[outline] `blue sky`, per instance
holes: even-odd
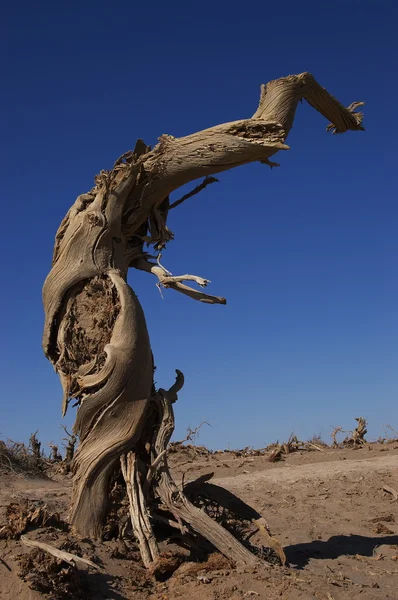
[[[22,440],[38,428],[44,444],[61,438],[61,385],[41,349],[42,321],[41,287],[50,265],[54,236],[59,223],[77,195],[91,188],[94,175],[132,147],[139,136],[152,145],[162,133],[180,136],[222,122],[249,117],[257,107],[260,84],[274,78],[307,70],[345,104],[365,99],[365,132],[333,136],[324,132],[327,122],[307,105],[300,105],[289,141],[291,151],[278,154],[279,170],[256,164],[220,174],[220,181],[172,212],[168,222],[176,237],[164,253],[163,262],[175,275],[189,272],[212,279],[209,293],[228,297],[227,307],[203,305],[169,290],[162,301],[151,275],[133,272],[129,279],[145,309],[155,357],[157,383],[164,388],[172,383],[175,367],[186,374],[186,385],[176,406],[177,438],[206,419],[199,441],[213,448],[261,446],[294,432],[303,439],[320,432],[327,438],[332,426],[354,427],[356,415],[369,418],[371,436],[383,434],[386,422],[398,428],[397,245],[396,106],[398,45],[396,41],[397,4],[392,1],[299,2],[159,2],[28,2],[4,7],[1,30],[3,88],[0,100],[2,119],[2,292],[0,296],[1,435]],[[64,422],[73,422],[73,410]]]

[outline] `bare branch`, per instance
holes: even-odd
[[[398,441],[398,431],[394,429],[391,425],[386,425],[385,427],[391,431],[393,435],[393,437],[387,438],[388,443],[389,442],[393,442]]]
[[[180,283],[174,283],[167,286],[174,290],[179,292],[203,303],[212,304],[219,304],[226,305],[227,302],[225,298],[209,295],[194,289],[184,284]]]
[[[132,263],[131,266],[144,271],[149,272],[157,276],[159,280],[159,285],[164,287],[173,289],[194,299],[205,303],[214,304],[226,304],[226,299],[221,297],[213,296],[204,293],[198,290],[196,290],[180,282],[186,280],[196,281],[200,285],[203,287],[210,281],[194,275],[187,275],[174,277],[163,267],[158,263],[156,264],[149,261],[143,256]]]
[[[187,435],[184,439],[179,441],[178,444],[183,444],[188,441],[193,441],[198,437],[200,429],[205,425],[211,426],[209,425],[211,424],[206,421],[202,421],[198,426],[193,429],[192,430],[189,426],[187,429]]]
[[[310,73],[306,72],[297,75],[288,76],[270,82],[262,86],[260,102],[259,106],[253,117],[255,119],[259,118],[281,124],[286,133],[286,138],[292,126],[298,102],[303,99],[330,121],[327,130],[334,130],[334,133],[342,133],[348,130],[363,130],[362,123],[363,114],[353,112],[359,107],[363,106],[364,102],[353,102],[346,108],[318,83]]]
[[[181,198],[170,205],[169,210],[173,209],[181,204],[186,200],[197,194],[204,189],[210,184],[213,183],[218,182],[218,179],[214,177],[206,177],[203,181],[202,183],[197,186],[190,192],[186,194]]]
[[[70,438],[75,438],[75,435],[69,433],[65,425],[60,425],[60,426],[65,432],[69,439]]]
[[[313,444],[314,443],[307,441],[309,442],[305,442],[305,446],[307,446],[321,452],[325,452],[325,449],[320,447],[319,445]]]
[[[208,177],[235,167],[258,161],[273,166],[277,166],[268,159],[280,150],[288,150],[289,146],[285,143],[293,123],[296,109],[299,101],[304,99],[331,122],[328,130],[333,129],[337,134],[350,130],[363,130],[362,123],[363,114],[354,111],[364,103],[360,102],[353,102],[346,108],[319,84],[310,73],[305,72],[272,81],[262,86],[259,107],[251,118],[218,125],[182,138],[175,138],[171,136],[161,136],[159,144],[149,153],[142,157],[145,170],[151,179],[151,183],[145,187],[140,198],[142,210],[150,212],[152,207],[158,204],[168,195],[179,187],[203,176]]]
[[[186,274],[181,276],[167,276],[163,277],[161,282],[164,287],[168,287],[171,284],[186,281],[193,281],[197,283],[200,287],[206,287],[210,280],[198,276]]]
[[[346,431],[340,426],[336,426],[338,427],[333,427],[333,431],[331,432],[331,436],[333,444],[333,448],[337,448],[341,445],[337,442],[337,438],[336,437],[338,433],[346,433]]]

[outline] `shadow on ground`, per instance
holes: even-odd
[[[315,541],[288,546],[284,548],[287,558],[290,564],[301,568],[308,564],[311,559],[335,559],[345,555],[351,555],[372,556],[375,548],[381,545],[398,545],[398,536],[392,535],[381,537],[368,537],[357,535],[339,535],[330,537],[327,541],[316,540]]]
[[[102,600],[105,598],[108,600],[128,600],[128,596],[116,589],[118,578],[105,573],[91,573],[86,575],[87,597],[93,600]]]

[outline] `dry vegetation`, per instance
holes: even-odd
[[[29,445],[19,442],[15,442],[11,440],[4,441],[0,439],[0,471],[10,472],[15,474],[34,475],[40,475],[44,470],[46,465],[46,461],[41,451],[40,444],[37,439],[36,433],[31,436]]]
[[[4,440],[0,440],[0,473],[13,473],[14,475],[37,476],[44,475],[49,469],[53,471],[56,464],[61,472],[69,472],[74,453],[75,446],[77,441],[76,436],[69,434],[64,426],[62,426],[68,437],[63,439],[66,442],[60,452],[59,446],[53,443],[49,444],[50,451],[46,454],[38,437],[38,430],[31,434],[28,445],[22,442],[16,442],[10,439]],[[65,452],[63,458],[61,451]]]

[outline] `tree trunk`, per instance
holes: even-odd
[[[74,481],[70,518],[72,524],[81,535],[100,538],[107,507],[109,477],[121,461],[129,493],[134,528],[141,543],[146,564],[156,560],[156,545],[147,518],[145,504],[157,493],[179,521],[198,530],[226,554],[228,542],[200,516],[179,490],[177,506],[170,506],[177,496],[165,465],[166,445],[161,456],[152,432],[162,424],[165,407],[159,399],[166,397],[155,390],[153,380],[154,365],[144,314],[137,297],[126,281],[128,268],[133,267],[156,274],[161,286],[171,288],[202,302],[225,304],[225,298],[208,295],[187,285],[183,281],[195,281],[202,289],[209,283],[206,279],[189,275],[174,277],[158,262],[151,262],[142,245],[147,241],[158,252],[174,237],[166,224],[168,212],[215,180],[211,175],[254,161],[276,166],[270,159],[277,151],[289,149],[285,142],[293,121],[298,101],[303,98],[330,120],[335,133],[361,129],[362,115],[353,111],[364,103],[355,103],[345,108],[317,83],[309,73],[274,80],[262,87],[259,106],[252,118],[219,125],[179,139],[166,135],[162,135],[153,151],[139,139],[134,150],[121,156],[110,171],[101,171],[92,190],[78,197],[62,222],[56,236],[52,268],[44,284],[43,295],[45,318],[43,349],[61,379],[64,394],[62,411],[65,415],[70,399],[76,399],[78,407],[74,432],[81,439],[72,466]],[[207,179],[192,192],[170,206],[169,195],[179,187],[202,176]],[[249,551],[234,549],[234,560],[250,563]],[[141,502],[142,512],[134,513]],[[153,477],[154,470],[159,470],[158,477]]]

